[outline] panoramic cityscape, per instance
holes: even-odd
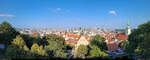
[[[150,60],[150,44],[149,46],[150,40],[150,0],[0,0],[0,59],[4,60],[23,59],[32,59],[41,60],[54,59],[60,60],[64,59],[73,60],[83,59],[88,60],[88,59],[93,60],[145,60]]]

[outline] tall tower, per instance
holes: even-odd
[[[130,30],[129,20],[126,28],[126,34],[127,36],[131,34],[131,28]]]
[[[85,30],[83,26],[80,31],[80,35],[82,35],[83,37]]]

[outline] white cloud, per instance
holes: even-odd
[[[116,15],[116,11],[115,10],[111,10],[110,9],[109,14]]]
[[[8,14],[0,14],[0,17],[5,17],[10,18],[14,17],[14,15]]]
[[[61,11],[63,9],[59,8],[56,8],[57,11]]]
[[[69,9],[61,8],[48,8],[48,10],[54,13],[63,14],[70,13],[70,10]]]
[[[48,10],[50,10],[52,12],[57,13],[62,11],[62,8],[48,8]]]

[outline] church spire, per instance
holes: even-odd
[[[79,35],[83,36],[84,34],[85,28],[83,26],[81,29],[81,34]]]
[[[126,30],[126,34],[127,36],[131,34],[131,28],[130,30],[129,19],[127,25]]]
[[[127,24],[129,27],[130,22],[129,24],[129,19]]]

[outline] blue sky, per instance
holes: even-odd
[[[11,23],[14,27],[19,28],[33,27],[38,28],[64,28],[72,26],[77,26],[94,27],[96,24],[100,26],[98,27],[112,28],[125,28],[128,21],[130,21],[130,24],[131,28],[135,28],[136,27],[140,24],[144,23],[150,20],[150,0],[0,0],[0,23],[3,21],[7,21]]]

